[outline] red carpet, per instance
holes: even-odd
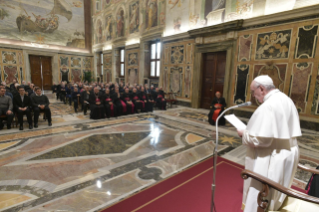
[[[131,211],[146,212],[210,212],[211,188],[213,173],[213,158],[210,158],[180,173],[138,193],[106,209],[102,210],[104,212],[127,212]],[[243,166],[237,164],[218,157],[217,166],[216,191],[215,200],[217,212],[241,212],[241,207],[243,184],[243,180],[240,175],[241,171],[243,170]]]

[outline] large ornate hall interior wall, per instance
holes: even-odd
[[[162,87],[167,92],[175,92],[181,104],[197,108],[200,107],[202,75],[202,58],[204,53],[223,51],[227,51],[226,68],[223,93],[229,106],[251,100],[255,105],[245,110],[252,112],[259,104],[251,97],[249,85],[254,77],[263,74],[270,75],[278,88],[293,99],[303,119],[314,119],[319,114],[318,95],[319,86],[318,65],[319,49],[317,45],[319,20],[317,13],[319,0],[213,0],[209,1],[181,0],[172,1],[154,0],[125,1],[121,0],[84,0],[76,1],[64,0],[66,7],[54,8],[54,0],[49,4],[39,1],[28,1],[24,0],[14,1],[5,0],[1,7],[0,45],[1,57],[0,63],[1,79],[10,84],[14,78],[20,80],[31,80],[29,55],[46,55],[52,57],[53,82],[58,83],[66,74],[69,80],[77,81],[84,78],[84,72],[91,71],[95,79],[99,78],[104,81],[120,81],[143,84],[148,83]],[[157,41],[161,42],[160,78],[150,78],[150,45]],[[125,48],[125,77],[120,77],[119,70],[120,51]],[[22,25],[31,22],[36,26],[31,29]]]

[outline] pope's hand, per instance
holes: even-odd
[[[244,130],[238,130],[237,128],[237,132],[240,138],[241,137],[242,137]]]

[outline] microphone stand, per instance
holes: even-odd
[[[221,113],[218,117],[216,121],[216,142],[214,150],[214,159],[213,172],[213,176],[212,193],[211,206],[211,210],[209,211],[213,212],[215,207],[214,199],[215,195],[216,183],[216,164],[217,160],[218,138],[218,122],[221,117],[228,111],[235,108],[239,107],[239,105],[236,105],[229,108],[228,108]]]

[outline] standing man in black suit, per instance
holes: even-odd
[[[20,126],[19,130],[23,130],[23,116],[24,114],[28,117],[27,118],[29,125],[29,129],[31,129],[33,128],[32,124],[32,120],[30,108],[31,104],[32,104],[29,96],[25,95],[25,91],[24,87],[20,86],[18,87],[19,95],[14,96],[13,100],[13,104],[15,112],[17,113],[18,119]]]

